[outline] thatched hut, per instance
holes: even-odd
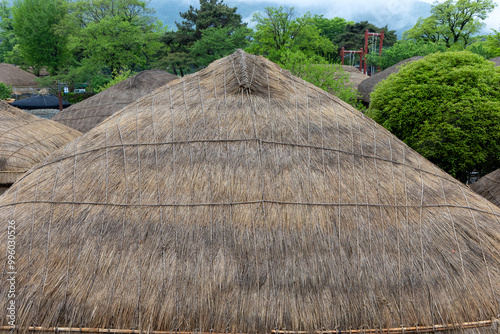
[[[500,57],[494,57],[496,58],[488,59],[496,64],[494,65],[496,66],[500,66]]]
[[[333,333],[409,333],[438,331],[457,332],[468,327],[478,333],[495,333],[492,318],[498,315],[500,290],[500,210],[442,171],[370,119],[337,98],[294,76],[266,59],[238,51],[199,72],[176,80],[131,104],[52,155],[17,182],[0,199],[0,249],[6,249],[8,220],[16,225],[16,324],[21,332],[30,328],[47,332],[72,331],[126,333],[193,332],[272,333],[329,330]],[[6,310],[8,301],[5,274],[0,291],[0,308]],[[6,252],[0,252],[0,263],[6,263]],[[7,317],[2,317],[0,325],[8,326]]]
[[[30,114],[14,107],[0,100],[0,185],[8,185],[13,183],[22,175],[36,164],[42,161],[52,152],[58,148],[63,146],[80,135],[80,132],[53,121],[47,120]]]
[[[380,72],[375,74],[362,82],[358,86],[358,90],[362,96],[362,98],[366,103],[370,103],[370,95],[374,88],[375,88],[376,84],[385,79],[391,74],[398,72],[400,67],[407,64],[418,60],[424,58],[421,56],[416,56],[402,61]]]
[[[115,85],[105,90],[94,96],[76,104],[60,112],[51,118],[53,120],[83,132],[88,131],[119,110],[143,96],[177,78],[177,76],[161,70],[148,70],[142,72]]]
[[[471,189],[496,205],[500,207],[500,169],[498,169],[482,177],[477,181],[471,184]]]
[[[38,87],[38,83],[33,80],[37,77],[36,76],[15,66],[11,64],[4,63],[0,63],[0,82],[7,85],[11,85],[15,88],[34,88]]]

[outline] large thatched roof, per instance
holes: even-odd
[[[12,64],[0,63],[0,82],[7,85],[11,85],[14,87],[36,87],[39,85],[34,80],[36,76],[13,65]]]
[[[416,61],[423,58],[422,56],[416,56],[402,61],[380,72],[375,74],[362,82],[358,86],[358,90],[362,96],[363,100],[368,103],[370,102],[370,95],[376,85],[381,81],[387,78],[390,74],[398,72],[400,67],[408,63]]]
[[[11,106],[0,100],[0,184],[9,184],[14,183],[17,179],[34,165],[44,159],[53,151],[79,136],[80,132],[53,121],[47,120],[33,115]]]
[[[105,90],[94,96],[72,106],[60,112],[53,117],[51,119],[83,132],[87,132],[114,113],[143,96],[177,78],[177,76],[161,70],[150,70],[141,72],[136,75],[121,82]]]
[[[487,325],[491,334],[491,318],[497,315],[500,292],[500,210],[430,163],[373,121],[335,97],[290,74],[262,57],[249,55],[240,50],[197,73],[178,79],[133,103],[55,153],[23,177],[0,198],[0,249],[7,248],[7,221],[16,221],[16,313],[18,326],[40,326],[39,330],[56,331],[50,326],[121,331],[134,329],[146,333],[153,330],[269,333],[273,330],[311,330],[330,329],[337,332],[368,333],[389,328],[405,333],[428,331],[452,324]],[[7,309],[7,288],[0,289],[0,309]],[[6,263],[5,252],[0,252],[0,263]],[[7,317],[2,317],[0,324],[6,325]]]
[[[500,169],[498,169],[486,175],[481,178],[475,183],[471,184],[471,188],[476,192],[496,205],[500,207]]]
[[[488,59],[496,64],[494,65],[496,66],[500,66],[500,57],[494,57],[496,58]]]

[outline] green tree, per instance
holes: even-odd
[[[135,70],[144,68],[151,63],[152,58],[161,49],[160,37],[163,32],[161,25],[153,15],[153,10],[147,7],[148,2],[137,0],[80,0],[71,4],[71,10],[73,21],[73,29],[72,50],[76,57],[79,66],[85,65],[94,68],[103,68],[112,73],[117,73],[121,69],[126,67]]]
[[[271,7],[266,7],[263,13],[254,13],[252,21],[256,23],[255,31],[253,36],[254,40],[247,50],[249,52],[264,55],[269,59],[276,62],[280,60],[283,53],[287,50],[294,52],[300,51],[310,57],[314,55],[326,56],[334,52],[334,47],[329,39],[320,35],[320,31],[315,25],[311,16],[308,12],[303,17],[294,18],[294,8],[282,7],[277,8]]]
[[[0,3],[0,62],[6,62],[6,57],[13,49],[17,42],[14,32],[12,21],[12,13],[11,9],[7,0],[2,0]]]
[[[12,87],[11,85],[7,85],[3,83],[0,82],[0,100],[7,100],[11,98],[12,92]]]
[[[441,3],[435,2],[431,8],[431,16],[427,18],[420,18],[415,26],[405,33],[405,38],[412,39],[422,39],[426,41],[437,42],[443,41],[448,48],[459,42],[464,46],[468,44],[469,38],[480,30],[483,25],[481,21],[487,18],[488,14],[492,12],[495,7],[493,0],[447,0]]]
[[[12,8],[14,32],[18,40],[20,54],[33,69],[37,75],[42,67],[46,66],[51,74],[55,74],[68,60],[67,35],[60,33],[57,29],[58,25],[67,18],[67,8],[65,0],[16,0]]]
[[[381,67],[382,70],[394,65],[406,59],[416,56],[425,56],[437,52],[446,50],[445,46],[441,44],[423,41],[423,40],[414,41],[408,40],[401,40],[396,42],[393,46],[387,48],[383,48],[381,57],[378,53],[368,55],[367,58],[370,63]]]
[[[312,20],[316,26],[319,30],[320,35],[327,38],[328,40],[333,41],[335,37],[343,33],[347,24],[354,24],[354,21],[347,21],[343,18],[335,17],[331,19],[325,18],[321,15],[313,15]]]
[[[212,62],[233,53],[237,48],[245,48],[250,42],[251,30],[245,27],[241,27],[233,31],[233,29],[229,27],[218,28],[212,27],[203,30],[201,39],[196,41],[191,49],[191,53],[192,57],[197,59],[198,65],[206,66]]]
[[[436,53],[402,67],[399,71],[377,85],[371,95],[371,104],[367,114],[385,127],[411,147],[446,171],[462,181],[466,180],[469,173],[475,170],[483,174],[500,167],[500,86],[500,68],[496,68],[493,63],[478,55],[466,51],[454,52]]]
[[[345,72],[340,64],[330,64],[323,58],[317,55],[309,56],[300,51],[293,52],[288,49],[282,53],[279,64],[284,68],[288,70],[294,75],[299,77],[328,92],[337,96],[346,102],[358,107],[357,102],[357,89],[353,87],[349,84],[349,74]]]
[[[365,31],[368,29],[369,32],[376,33],[380,33],[383,29],[384,33],[384,37],[383,44],[385,47],[389,47],[395,44],[397,40],[397,36],[395,30],[389,30],[387,26],[380,28],[372,24],[367,21],[363,21],[352,24],[346,24],[344,30],[341,34],[337,34],[333,40],[333,43],[337,45],[339,49],[343,47],[347,50],[358,50],[365,46]]]
[[[198,59],[193,57],[193,53],[199,51],[192,51],[195,42],[203,38],[203,31],[210,28],[222,28],[227,29],[229,36],[233,35],[235,31],[246,26],[242,21],[241,15],[236,13],[237,7],[230,7],[223,3],[223,0],[200,0],[200,6],[197,10],[192,6],[189,7],[188,11],[179,13],[183,21],[179,23],[176,21],[177,31],[168,31],[163,34],[161,40],[165,47],[165,55],[155,63],[155,66],[170,69],[177,75],[183,76],[186,73],[193,71],[200,66],[204,66],[206,60],[204,57],[199,64]],[[200,50],[205,42],[201,42],[195,49]],[[216,30],[212,30],[208,35],[213,35]],[[216,53],[215,49],[208,52]],[[205,40],[212,37],[205,36]]]
[[[487,36],[485,48],[491,57],[492,58],[500,56],[500,31],[497,31],[493,29],[494,32],[495,33]]]

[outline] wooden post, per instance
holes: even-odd
[[[62,98],[62,94],[60,90],[59,90],[58,94],[59,104],[59,110],[62,111],[63,109]]]
[[[341,65],[344,65],[344,61],[345,51],[344,47],[342,47],[340,52],[341,60]]]
[[[379,55],[382,56],[382,51],[384,36],[384,32],[382,29],[380,35],[380,40]],[[378,66],[378,71],[380,71],[380,66]]]

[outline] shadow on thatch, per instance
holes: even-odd
[[[473,190],[477,193],[490,201],[496,205],[500,207],[500,169],[499,169],[486,175],[481,178],[470,186],[472,190]]]
[[[53,121],[43,119],[11,106],[5,102],[0,100],[0,184],[12,184],[23,174],[37,163],[42,161],[52,152],[58,148],[63,146],[80,135],[82,133]]]
[[[38,87],[38,83],[34,80],[36,76],[13,65],[4,63],[0,63],[0,82],[7,85],[11,85],[14,87]]]
[[[135,329],[144,333],[154,330],[268,333],[274,329],[309,331],[327,329],[343,332],[365,329],[380,330],[404,326],[433,326],[485,320],[490,326],[473,333],[492,333],[491,318],[497,315],[500,292],[500,210],[416,153],[372,120],[339,99],[298,78],[265,59],[238,51],[197,73],[178,79],[133,103],[55,153],[24,176],[0,198],[0,249],[6,249],[7,220],[16,221],[17,321],[18,326],[67,327]],[[6,310],[8,301],[5,274],[0,288],[0,309]],[[0,252],[0,263],[6,263],[5,252]],[[7,318],[3,316],[0,325],[7,325]]]
[[[407,64],[418,60],[424,58],[423,56],[417,56],[404,60],[376,74],[365,80],[358,85],[358,90],[362,96],[362,98],[366,103],[370,103],[370,95],[373,90],[378,83],[383,80],[387,78],[390,74],[397,73],[400,67]]]
[[[144,71],[113,86],[88,99],[73,105],[52,117],[51,119],[83,132],[88,131],[119,110],[143,96],[177,78],[177,76],[161,70],[149,70]]]

